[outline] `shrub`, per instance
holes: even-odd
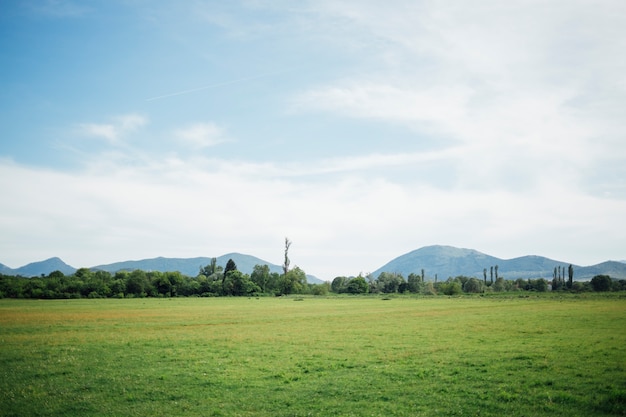
[[[610,291],[611,287],[612,284],[611,279],[608,275],[597,275],[593,277],[591,281],[591,285],[594,291],[602,292],[603,291]]]

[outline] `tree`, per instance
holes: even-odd
[[[599,292],[610,291],[612,283],[611,278],[607,275],[597,275],[592,278],[591,283],[593,290]]]
[[[496,280],[494,284],[492,284],[493,291],[500,292],[501,292],[506,290],[506,287],[504,279],[501,277],[497,280]]]
[[[558,290],[559,288],[559,284],[557,272],[557,267],[554,267],[552,285],[552,290]]]
[[[573,266],[570,264],[568,268],[568,288],[570,288],[571,289],[573,285],[573,279],[574,275]]]
[[[235,269],[236,270],[232,270],[225,274],[224,295],[241,296],[248,295],[258,291],[259,287],[251,281],[249,276]]]
[[[331,291],[335,293],[342,293],[346,291],[347,285],[349,281],[350,280],[346,277],[342,276],[337,276],[339,277],[334,278],[331,284]]]
[[[171,296],[177,296],[179,292],[179,289],[183,287],[184,283],[184,279],[182,275],[179,271],[172,271],[164,273],[166,277],[170,283],[171,287]]]
[[[211,260],[210,264],[204,267],[200,267],[200,271],[199,274],[208,277],[218,272],[217,268],[217,260],[214,256]]]
[[[498,278],[498,267],[499,269],[498,265],[495,265],[495,277],[497,281]]]
[[[252,272],[251,276],[251,280],[260,288],[261,292],[265,293],[267,290],[267,284],[269,283],[270,275],[270,270],[268,265],[255,265]]]
[[[494,281],[493,276],[493,266],[491,266],[490,269],[490,278],[492,285]]]
[[[483,270],[484,283],[487,284],[487,270],[485,267]]]
[[[150,272],[150,276],[152,283],[156,290],[158,294],[167,297],[171,296],[172,285],[169,279],[165,275],[158,271]]]
[[[147,295],[147,291],[149,283],[145,272],[141,270],[135,270],[131,272],[126,280],[126,294],[135,296],[139,297],[143,297]]]
[[[409,291],[413,293],[419,293],[421,290],[422,285],[423,287],[423,282],[420,276],[413,273],[412,273],[407,277],[408,289]]]
[[[463,284],[463,288],[464,292],[471,293],[478,293],[482,292],[482,285],[480,281],[475,278],[471,278]]]
[[[229,258],[225,267],[222,278],[222,291],[226,294],[228,294],[227,289],[226,291],[225,283],[227,275],[232,271],[237,271],[237,267],[235,263],[232,259]]]
[[[346,289],[347,292],[353,294],[362,294],[367,293],[369,286],[365,279],[361,276],[358,276],[349,280]]]
[[[295,268],[289,271],[281,277],[279,285],[279,290],[281,294],[286,295],[300,293],[306,288],[306,275],[303,270],[296,266]]]
[[[286,237],[285,240],[284,260],[283,269],[284,275],[287,275],[289,268],[290,261],[288,256],[288,252],[292,242]]]
[[[457,295],[462,293],[462,289],[461,284],[457,281],[449,281],[441,284],[440,288],[445,295]]]
[[[226,264],[224,271],[224,275],[226,275],[231,271],[236,271],[237,269],[236,263],[231,259],[229,259]]]
[[[404,279],[401,274],[395,273],[381,272],[377,279],[380,290],[384,293],[394,293],[398,291],[400,284],[404,282]]]
[[[324,282],[320,284],[308,284],[310,294],[315,295],[327,295],[329,291],[330,286],[328,282]]]

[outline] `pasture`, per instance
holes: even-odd
[[[503,416],[593,416],[626,415],[626,298],[585,295],[561,298],[477,297],[396,298],[385,300],[378,297],[108,299],[86,300],[0,300],[0,416]]]

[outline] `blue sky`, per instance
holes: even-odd
[[[323,279],[372,271],[397,256],[425,245],[442,244],[472,248],[503,258],[535,254],[584,265],[626,257],[626,116],[626,3],[619,1],[350,1],[115,1],[26,0],[1,2],[0,9],[0,191],[0,262],[12,267],[57,255],[75,267],[160,256],[175,257],[218,256],[235,250],[281,264],[284,236],[292,239],[291,263]]]

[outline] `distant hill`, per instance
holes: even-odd
[[[183,274],[189,276],[197,276],[201,267],[209,265],[212,258],[208,257],[182,258],[172,258],[158,257],[149,259],[137,260],[132,260],[102,265],[95,266],[89,269],[98,270],[102,270],[114,273],[121,270],[134,270],[138,269],[146,271],[178,271]],[[254,266],[258,264],[262,265],[267,264],[270,268],[270,272],[281,272],[282,268],[253,256],[235,253],[230,253],[216,258],[218,266],[224,267],[230,258],[236,263],[237,269],[244,273],[250,274],[253,270]]]
[[[0,263],[0,273],[8,275],[18,275],[26,277],[31,277],[45,275],[57,270],[62,272],[67,275],[73,274],[77,269],[67,264],[57,257],[55,257],[42,261],[30,263],[16,269],[12,269]]]
[[[200,268],[210,264],[212,258],[208,257],[184,258],[170,258],[159,257],[149,259],[125,261],[91,267],[90,270],[101,270],[113,273],[123,270],[131,271],[138,269],[146,271],[158,271],[162,272],[177,271],[185,275],[193,277],[198,275]],[[67,275],[73,274],[77,269],[66,264],[59,258],[55,257],[44,261],[36,262],[14,269],[0,263],[0,273],[8,275],[18,275],[26,277],[34,277],[49,274],[57,269]],[[224,267],[230,258],[235,262],[239,271],[251,275],[255,265],[268,265],[271,272],[282,273],[282,266],[273,264],[253,256],[237,253],[229,253],[216,258],[218,266]],[[307,282],[319,284],[323,281],[311,275],[307,275]]]
[[[567,269],[570,263],[533,255],[520,257],[507,260],[488,255],[475,250],[436,245],[423,247],[398,257],[373,272],[375,278],[382,272],[400,273],[406,277],[411,273],[420,274],[424,268],[426,278],[433,280],[436,273],[440,280],[461,275],[483,278],[483,269],[487,268],[487,279],[490,279],[490,267],[498,265],[498,275],[506,279],[527,278],[543,278],[552,279],[554,268],[560,266]],[[612,261],[608,261],[597,265],[583,267],[574,265],[574,280],[590,280],[594,275],[607,274],[614,278],[626,278],[626,264]]]
[[[15,274],[13,273],[14,270],[5,265],[1,263],[0,264],[0,274],[11,275]]]
[[[170,258],[159,257],[148,259],[127,261],[95,266],[89,269],[96,270],[103,270],[112,273],[122,270],[134,270],[138,269],[146,271],[178,271],[183,274],[189,276],[194,277],[198,275],[200,268],[210,264],[211,258],[207,257],[185,258]],[[218,266],[224,267],[230,258],[235,262],[239,271],[247,274],[251,274],[255,265],[268,265],[271,272],[282,273],[282,266],[273,264],[256,257],[249,255],[237,253],[229,253],[216,258]],[[310,283],[319,283],[324,282],[313,276],[307,274],[307,281]]]
[[[406,277],[411,273],[420,274],[423,268],[427,280],[434,280],[435,273],[440,280],[461,275],[483,278],[483,269],[487,268],[487,278],[490,279],[490,267],[498,265],[498,275],[507,279],[544,277],[551,280],[554,268],[560,266],[566,270],[570,263],[533,255],[520,257],[506,260],[482,253],[476,250],[437,245],[423,247],[398,257],[389,262],[372,273],[376,278],[382,271],[400,273]],[[158,257],[149,259],[125,261],[91,267],[92,270],[102,270],[114,273],[121,270],[168,271],[178,271],[185,275],[195,277],[202,266],[210,265],[211,257],[183,258],[170,258]],[[77,269],[55,257],[43,261],[31,263],[16,269],[12,269],[0,263],[0,273],[8,275],[18,275],[29,277],[47,275],[57,269],[67,275],[73,274]],[[626,279],[626,263],[619,261],[609,261],[589,266],[579,266],[574,264],[574,280],[589,280],[596,275],[605,274],[617,279]],[[255,265],[268,265],[271,272],[282,273],[282,267],[253,256],[237,253],[230,253],[217,257],[217,265],[224,267],[229,259],[233,259],[241,272],[251,274]],[[319,283],[324,282],[313,276],[307,275],[308,283]]]
[[[607,261],[596,265],[584,267],[580,267],[577,272],[575,269],[575,279],[577,274],[581,276],[581,279],[587,280],[592,278],[597,275],[608,275],[613,278],[622,279],[626,279],[626,264],[622,262],[612,261]]]

